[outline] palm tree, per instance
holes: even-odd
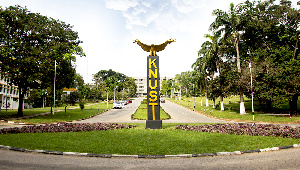
[[[201,48],[198,52],[199,59],[198,57],[195,63],[193,63],[192,68],[200,73],[199,74],[199,75],[204,77],[206,90],[205,89],[206,101],[206,107],[208,107],[209,106],[208,101],[208,79],[207,81],[208,76],[211,76],[212,80],[216,69],[216,60],[217,54],[216,56],[217,47],[214,40],[214,37],[209,35],[205,35],[206,38],[210,38],[211,40],[212,41],[207,41],[202,44]]]
[[[229,12],[227,13],[223,11],[218,9],[213,11],[213,15],[217,16],[216,17],[215,21],[210,25],[210,30],[212,30],[216,33],[221,34],[219,33],[224,33],[223,39],[227,40],[232,40],[236,50],[236,55],[237,67],[238,73],[241,73],[241,66],[240,59],[239,44],[243,29],[243,25],[241,21],[241,14],[240,16],[236,7],[235,8],[233,3],[231,3]],[[240,101],[240,114],[245,114],[245,108],[243,94],[243,90],[242,86],[239,87]]]

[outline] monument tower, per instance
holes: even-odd
[[[156,55],[156,51],[157,52],[164,50],[167,45],[173,42],[177,42],[173,39],[170,39],[159,45],[153,45],[155,44],[148,45],[141,42],[137,39],[133,42],[138,44],[144,51],[149,52],[150,52],[150,54],[147,58],[147,113],[146,128],[155,129],[161,129],[162,127],[162,120],[160,120],[160,92],[159,61],[159,56]]]

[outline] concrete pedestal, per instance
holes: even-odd
[[[155,129],[162,129],[162,120],[146,120],[146,128]]]

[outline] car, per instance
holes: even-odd
[[[165,103],[165,99],[163,98],[160,99],[161,103]]]
[[[114,102],[113,105],[114,110],[115,109],[119,108],[120,110],[123,106],[124,105],[120,102]]]
[[[125,100],[121,100],[120,102],[123,106],[128,104],[126,102]]]

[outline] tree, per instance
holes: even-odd
[[[208,78],[210,75],[212,80],[214,75],[214,74],[217,70],[216,63],[218,53],[217,50],[218,48],[216,43],[215,42],[207,41],[201,45],[201,49],[198,51],[198,55],[199,57],[196,61],[192,66],[194,69],[195,70],[199,71],[200,75],[202,75],[204,76],[205,84],[206,90],[205,88],[206,94],[205,92],[206,98],[206,107],[208,107],[209,106],[208,101],[209,97],[208,82]],[[205,37],[209,37],[211,40],[214,38],[209,35],[205,35]],[[211,96],[213,100],[216,97],[212,96]]]
[[[253,62],[254,70],[254,92],[261,103],[266,102],[268,111],[269,109],[270,111],[272,102],[279,104],[289,100],[290,107],[291,111],[297,111],[297,100],[300,93],[299,89],[300,85],[299,71],[300,69],[299,52],[298,48],[299,44],[299,32],[300,14],[299,10],[292,8],[290,1],[283,0],[277,5],[275,1],[253,2],[246,1],[242,7],[244,12],[243,16],[244,16],[246,25],[245,33],[243,37],[245,43],[248,47],[248,52],[250,57]]]
[[[172,80],[168,80],[165,78],[161,83],[161,95],[165,95],[167,97],[168,94],[172,95],[171,94],[172,83],[173,81]]]
[[[86,89],[85,89],[83,77],[79,74],[77,74],[79,73],[75,74],[74,78],[74,82],[73,87],[77,89],[79,93],[78,96],[80,101],[81,100],[83,99],[87,96],[85,92],[86,92]]]
[[[74,68],[72,68],[70,55],[76,54],[78,50],[77,48],[80,42],[78,38],[78,33],[73,31],[71,26],[61,21],[46,17],[36,13],[32,13],[25,8],[18,6],[13,7],[9,7],[4,10],[0,8],[0,37],[1,74],[3,75],[7,74],[11,77],[12,83],[18,86],[19,90],[19,103],[18,116],[23,116],[22,108],[24,95],[29,88],[45,88],[52,85],[54,74],[54,61],[58,62],[57,78],[59,82],[57,85],[62,86],[70,86],[73,82],[72,78],[75,73]]]
[[[217,32],[223,32],[224,34],[224,39],[227,39],[227,41],[231,39],[232,39],[236,50],[236,61],[237,69],[238,73],[242,73],[241,67],[240,50],[239,45],[241,38],[242,33],[243,35],[244,29],[244,23],[242,22],[242,18],[239,10],[235,7],[233,3],[230,3],[230,8],[228,13],[218,9],[213,11],[213,15],[217,16],[216,17],[215,21],[210,25],[210,30]],[[240,114],[245,114],[245,108],[243,94],[243,88],[241,84],[240,84],[239,88],[240,100]]]
[[[126,77],[126,78],[123,86],[126,92],[127,89],[128,97],[133,97],[136,93],[137,89],[137,85],[135,83],[135,79],[131,77]]]
[[[124,95],[124,90],[128,92],[129,89],[129,91],[130,97],[134,95],[136,92],[137,87],[136,87],[134,79],[125,75],[121,73],[116,72],[110,69],[108,70],[102,70],[97,73],[94,75],[96,83],[99,84],[99,85],[103,92],[104,88],[106,92],[106,88],[107,89],[111,92],[113,92],[116,90],[117,93],[123,91],[123,97]]]

